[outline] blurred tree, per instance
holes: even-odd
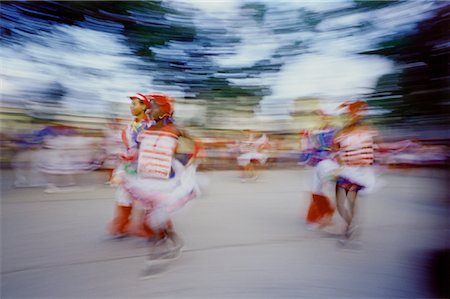
[[[2,2],[0,24],[2,40],[6,43],[21,43],[29,39],[36,39],[43,32],[52,30],[52,25],[65,24],[118,35],[141,61],[131,66],[140,71],[139,76],[151,78],[158,87],[179,89],[185,92],[188,98],[202,98],[219,104],[214,107],[256,106],[263,96],[270,94],[270,85],[261,78],[273,77],[295,57],[318,50],[321,39],[336,39],[354,36],[363,36],[375,28],[371,18],[351,18],[360,13],[368,13],[407,1],[366,1],[356,0],[344,8],[339,8],[321,11],[314,11],[303,8],[295,10],[258,1],[247,1],[242,4],[239,15],[225,26],[221,26],[219,19],[195,19],[204,14],[188,5],[173,7],[170,2],[156,1],[38,1]],[[448,111],[446,104],[448,80],[448,34],[448,9],[446,8],[433,18],[418,25],[416,32],[405,37],[401,33],[384,41],[376,51],[358,53],[382,55],[395,60],[398,64],[398,73],[381,76],[371,100],[373,105],[388,109],[391,117],[405,117],[411,121],[443,122],[442,114]],[[255,31],[265,36],[256,36],[254,43],[256,50],[260,39],[273,46],[266,56],[247,65],[228,67],[218,64],[213,57],[224,54],[232,56],[242,42],[238,30],[252,26],[260,31]],[[322,29],[325,22],[340,17],[348,17],[345,22],[331,22],[331,28]]]
[[[56,104],[60,107],[62,100],[64,96],[67,92],[66,88],[60,83],[59,82],[55,82],[46,87],[46,89],[42,91],[43,96],[40,100],[39,97],[37,100],[42,103],[47,104]]]
[[[398,35],[394,38],[382,42],[379,49],[365,53],[379,55],[383,55],[392,59],[397,63],[397,72],[383,76],[378,81],[375,91],[372,95],[370,102],[372,106],[388,110],[387,114],[382,116],[382,121],[395,122],[401,121],[406,126],[416,126],[448,124],[448,118],[450,113],[448,100],[449,96],[450,76],[448,67],[450,47],[450,37],[448,33],[450,26],[450,6],[446,6],[437,11],[433,17],[419,23],[414,32],[406,36]]]
[[[187,9],[181,12],[169,7],[160,1],[30,1],[28,2],[10,2],[2,3],[1,10],[1,35],[5,41],[15,43],[22,43],[39,35],[40,31],[52,31],[52,25],[63,24],[85,28],[93,30],[124,35],[127,46],[145,63],[131,66],[141,71],[140,76],[153,78],[153,83],[162,88],[172,87],[183,91],[190,97],[203,97],[207,99],[242,96],[252,94],[252,90],[238,87],[233,85],[226,79],[217,79],[213,76],[219,69],[210,58],[215,55],[211,49],[215,44],[209,35],[213,32],[198,33],[192,19],[195,10]],[[230,40],[226,37],[218,41],[226,43]]]

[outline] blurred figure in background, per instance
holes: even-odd
[[[300,149],[299,160],[298,164],[301,165],[308,165],[313,154],[314,150],[313,138],[311,136],[311,130],[305,129],[304,129],[300,131],[299,136],[299,143]]]
[[[357,228],[357,223],[355,223],[355,217],[358,195],[361,190],[368,192],[374,187],[375,177],[373,170],[371,166],[374,160],[374,139],[376,132],[371,128],[363,123],[363,116],[367,108],[367,103],[363,101],[359,100],[358,101],[342,103],[339,107],[344,109],[347,119],[346,125],[337,133],[334,142],[334,146],[338,152],[337,159],[340,166],[335,172],[337,178],[336,187],[336,201],[337,209],[341,217],[345,220],[346,226],[344,236],[340,243],[345,243],[354,239]]]
[[[50,193],[80,190],[77,186],[76,175],[86,173],[95,170],[100,166],[99,162],[100,154],[97,150],[98,139],[84,136],[74,128],[60,124],[55,124],[46,127],[41,133],[45,135],[42,152],[39,163],[39,170],[44,173],[47,179],[47,187],[45,191]]]
[[[333,140],[336,133],[337,129],[330,124],[330,116],[320,110],[315,111],[319,115],[321,122],[321,128],[312,131],[308,134],[312,148],[311,154],[308,160],[308,165],[314,166],[313,172],[311,196],[311,202],[306,217],[306,222],[309,229],[320,228],[333,224],[332,219],[334,214],[335,208],[327,193],[328,186],[333,172],[338,168],[338,164],[334,159],[335,154],[332,150]],[[336,182],[332,180],[333,184]]]
[[[448,152],[446,146],[437,144],[435,145],[427,145],[420,141],[414,140],[402,140],[402,141],[379,144],[376,150],[376,160],[380,163],[389,167],[404,168],[408,168],[422,166],[433,166],[444,165],[448,159]]]
[[[157,241],[151,250],[149,258],[150,262],[157,259],[169,259],[179,256],[183,243],[181,238],[174,232],[170,213],[182,207],[197,194],[198,188],[195,176],[196,170],[194,163],[199,148],[196,143],[186,132],[179,129],[173,124],[173,104],[171,98],[165,95],[157,94],[150,94],[149,98],[151,107],[149,114],[154,123],[139,134],[140,145],[137,162],[137,176],[124,176],[124,187],[130,196],[141,204],[146,211],[147,222],[156,233]],[[194,150],[186,166],[174,158],[177,148],[179,137],[190,139],[194,144]]]
[[[269,142],[268,138],[266,134],[260,133],[250,130],[243,130],[244,139],[239,142],[239,150],[240,154],[237,158],[237,162],[241,170],[241,179],[244,183],[248,179],[256,180],[258,177],[257,169],[256,169],[258,165],[264,165],[268,159],[268,155],[263,151],[268,148]]]
[[[103,163],[102,167],[108,171],[108,179],[106,183],[108,184],[112,183],[110,181],[112,178],[114,170],[119,166],[120,162],[120,156],[126,149],[124,142],[122,140],[122,130],[123,130],[121,121],[117,117],[109,121],[107,126],[104,130],[104,137],[102,146],[104,154]]]
[[[149,238],[154,236],[153,232],[145,223],[143,210],[137,211],[138,217],[136,228],[130,227],[133,214],[133,201],[129,195],[125,190],[122,183],[123,177],[135,176],[137,172],[137,160],[139,145],[138,135],[145,129],[151,126],[151,122],[145,111],[150,108],[150,101],[145,95],[138,93],[130,97],[131,102],[130,109],[133,119],[130,123],[121,133],[121,139],[126,150],[119,155],[120,161],[113,173],[111,181],[112,185],[117,185],[116,198],[115,215],[112,221],[109,225],[109,231],[114,238],[122,238],[131,234]]]
[[[45,176],[43,176],[39,169],[39,164],[42,159],[42,150],[45,136],[51,133],[49,127],[45,127],[45,128],[25,134],[19,134],[12,137],[14,144],[14,150],[16,153],[12,159],[11,164],[14,171],[15,178],[14,183],[14,187],[39,187],[47,185],[47,180]]]

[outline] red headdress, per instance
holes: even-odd
[[[157,104],[160,106],[161,111],[168,114],[172,114],[173,112],[173,100],[169,96],[162,94],[148,94],[147,97],[151,100],[152,100]]]
[[[338,106],[338,108],[343,109],[341,108],[347,109],[348,112],[353,115],[361,114],[363,112],[367,110],[368,106],[366,102],[362,100],[355,100],[357,101],[349,102],[345,102]]]

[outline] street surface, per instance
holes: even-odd
[[[296,298],[434,298],[431,264],[435,250],[450,249],[450,230],[447,179],[441,170],[415,170],[389,171],[381,174],[377,192],[361,198],[358,219],[361,225],[361,248],[341,248],[337,243],[342,224],[336,216],[336,225],[325,232],[308,231],[303,221],[309,202],[310,169],[293,168],[264,171],[257,182],[241,183],[236,171],[213,171],[200,173],[210,180],[202,196],[191,201],[185,208],[174,215],[175,228],[185,241],[182,256],[160,276],[144,280],[140,276],[148,249],[144,241],[137,239],[127,239],[120,241],[105,240],[106,226],[113,214],[115,189],[102,183],[102,174],[91,175],[89,188],[67,193],[45,193],[43,188],[26,188],[16,189],[3,186],[1,202],[1,298],[283,298],[287,297]],[[2,182],[7,182],[10,175],[3,173]]]

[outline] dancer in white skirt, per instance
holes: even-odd
[[[354,222],[355,208],[357,201],[357,196],[360,191],[369,192],[373,189],[375,181],[375,176],[371,166],[374,160],[374,143],[373,139],[376,133],[373,129],[367,126],[362,123],[363,119],[362,115],[367,108],[367,104],[363,101],[356,101],[349,103],[344,103],[339,107],[346,109],[348,120],[347,125],[335,136],[334,143],[338,151],[338,159],[340,167],[335,173],[337,177],[336,192],[336,196],[337,210],[346,223],[345,238],[341,241],[345,242],[353,238],[357,225]],[[347,201],[348,207],[345,206]]]
[[[95,150],[99,141],[97,138],[84,136],[78,133],[75,130],[65,129],[63,125],[61,129],[55,129],[56,134],[52,135],[50,134],[44,138],[44,143],[43,148],[40,152],[38,165],[39,171],[43,173],[47,179],[47,187],[44,191],[50,193],[69,192],[79,190],[76,177],[79,175],[88,173],[97,169],[100,165],[99,160],[101,153]],[[68,134],[63,131],[72,132]]]
[[[199,146],[187,133],[177,128],[173,123],[172,117],[173,111],[173,102],[168,96],[159,94],[150,94],[149,98],[151,103],[150,118],[154,120],[154,124],[139,134],[138,139],[140,143],[137,171],[137,177],[125,177],[124,187],[132,199],[140,203],[146,211],[149,226],[157,233],[158,241],[151,249],[150,260],[170,258],[179,255],[183,240],[174,232],[171,216],[173,212],[182,207],[199,192],[196,179],[196,166],[194,162]],[[182,165],[179,161],[174,158],[178,143],[178,137],[184,137],[190,139],[194,147],[193,153],[186,165]]]
[[[239,147],[240,154],[237,158],[237,162],[242,171],[241,178],[243,182],[249,179],[257,180],[256,163],[264,165],[268,158],[268,154],[264,153],[264,149],[268,147],[269,141],[267,135],[263,134],[258,137],[258,134],[250,130],[244,130],[248,135],[247,139],[240,142]]]
[[[307,161],[307,165],[314,166],[312,173],[312,178],[311,201],[306,217],[306,221],[308,229],[320,229],[333,224],[332,219],[335,211],[335,207],[330,197],[329,189],[334,189],[335,181],[333,175],[339,165],[334,159],[335,153],[332,149],[333,142],[337,129],[330,125],[331,116],[320,110],[315,111],[321,117],[322,127],[318,130],[314,130],[309,134],[312,146],[310,148],[310,155]]]
[[[109,233],[113,236],[113,239],[121,239],[127,236],[134,235],[139,237],[150,238],[154,236],[153,232],[144,221],[144,212],[135,205],[123,186],[124,178],[136,176],[137,168],[137,160],[139,147],[138,134],[153,124],[145,112],[150,108],[150,103],[145,94],[138,93],[129,97],[130,101],[130,111],[133,117],[132,121],[121,131],[120,136],[125,150],[118,155],[119,161],[112,175],[111,182],[113,185],[117,185],[117,189],[115,197],[115,207],[114,218],[108,226]],[[137,222],[132,226],[133,214],[137,214]]]

